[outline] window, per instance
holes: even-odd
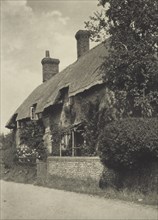
[[[36,114],[35,115],[35,111],[36,105],[34,105],[30,107],[30,119],[33,120],[37,120],[38,118]]]
[[[60,148],[60,156],[84,156],[84,154],[85,150],[84,150],[86,143],[84,139],[84,128],[82,124],[80,122],[79,124],[73,127],[68,131],[63,134],[61,139]]]
[[[63,135],[61,139],[60,148],[60,156],[71,156],[72,154],[71,150],[72,152],[71,134],[70,133],[66,133],[64,134]]]

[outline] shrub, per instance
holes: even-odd
[[[44,128],[42,122],[38,121],[30,121],[26,123],[25,126],[20,129],[20,140],[21,142],[19,146],[17,146],[17,153],[16,151],[17,160],[18,162],[31,164],[32,162],[34,163],[36,159],[46,160],[46,150],[44,147],[43,140]]]
[[[25,126],[21,127],[20,132],[20,138],[21,144],[24,144],[30,147],[31,148],[37,148],[38,145],[43,142],[44,128],[42,122],[38,121],[30,121],[26,122]]]
[[[97,101],[93,103],[91,101],[87,101],[82,103],[82,110],[85,114],[84,125],[84,131],[83,136],[86,143],[83,147],[82,152],[83,155],[86,156],[92,156],[96,155],[97,147],[98,131],[97,127],[98,129],[99,111],[99,102]]]
[[[11,168],[14,163],[15,157],[15,148],[11,147],[11,148],[4,149],[3,154],[3,161],[5,168]]]
[[[103,164],[109,168],[120,171],[123,170],[130,170],[135,168],[140,167],[154,160],[158,159],[158,118],[129,118],[126,119],[115,121],[109,124],[104,128],[103,132],[101,132],[99,140],[99,145],[100,157]]]
[[[15,144],[14,135],[14,131],[11,131],[11,132],[5,135],[1,134],[0,137],[0,142],[2,146],[2,150],[1,148],[2,153],[1,158],[2,156],[2,160],[6,168],[10,168],[13,165],[15,157]]]
[[[25,164],[23,163],[35,164],[36,162],[36,158],[39,158],[40,160],[40,156],[36,149],[32,149],[28,147],[29,146],[23,144],[23,145],[18,146],[16,150],[16,155],[18,162],[22,163]]]

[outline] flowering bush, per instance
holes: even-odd
[[[16,155],[18,162],[23,163],[35,163],[36,161],[36,159],[40,158],[40,156],[36,149],[29,148],[27,145],[23,144],[21,146],[20,144],[17,148]]]
[[[34,121],[30,121],[26,123],[25,122],[25,126],[21,127],[20,132],[20,139],[21,143],[20,144],[17,148],[17,154],[16,154],[18,162],[31,164],[36,162],[36,159],[39,159],[44,161],[46,158],[46,150],[43,143],[44,128],[42,123],[39,120],[38,122]]]

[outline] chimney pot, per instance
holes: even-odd
[[[46,57],[50,57],[49,50],[46,50]]]

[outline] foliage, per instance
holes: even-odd
[[[16,152],[15,148],[11,147],[13,148],[10,148],[4,149],[3,154],[3,161],[5,168],[9,168],[12,167],[12,166],[15,162],[15,156],[16,158],[15,154]]]
[[[5,134],[0,134],[0,142],[2,146],[1,145],[2,149],[6,149],[10,148],[15,147],[14,133],[15,135],[14,131],[9,132],[8,134],[4,135]]]
[[[18,162],[22,163],[25,164],[23,163],[30,164],[35,164],[36,162],[37,157],[39,160],[40,158],[40,156],[37,150],[35,149],[30,148],[26,145],[23,144],[23,145],[18,146],[16,152],[16,157],[18,158]]]
[[[124,170],[128,170],[140,167],[145,163],[147,163],[153,160],[158,160],[158,120],[155,118],[149,119],[139,118],[141,119],[135,118],[126,119],[115,121],[106,126],[105,127],[100,136],[99,144],[100,158],[104,165],[111,169],[117,170],[119,171]]]
[[[29,163],[30,157],[35,159],[37,158],[43,160],[45,160],[46,154],[46,150],[44,147],[43,142],[44,128],[41,122],[37,121],[29,121],[25,123],[25,126],[21,127],[20,132],[20,140],[21,142],[19,147],[18,145],[17,154],[18,158],[22,156],[21,155],[25,150],[24,158],[25,158],[29,159],[24,161]],[[24,146],[28,149],[23,149],[23,147]],[[36,153],[33,152],[35,151]]]
[[[98,142],[101,134],[105,126],[114,120],[118,120],[116,119],[119,118],[122,113],[122,105],[124,105],[124,100],[121,95],[121,99],[119,97],[120,92],[117,97],[113,97],[113,93],[107,91],[106,96],[107,94],[107,98],[103,97],[103,102],[105,102],[104,104],[98,98],[95,102],[87,101],[82,102],[81,108],[85,115],[84,120],[84,131],[83,135],[84,137],[85,143],[82,150],[82,154],[85,156],[93,156],[97,154],[98,154]]]
[[[56,123],[52,124],[51,128],[52,142],[52,155],[55,156],[59,156],[60,154],[60,146],[61,138],[63,134],[64,130],[56,124],[54,124]]]
[[[15,146],[14,131],[11,131],[11,132],[5,135],[3,134],[0,135],[0,142],[2,146],[1,147],[2,151],[1,149],[2,156],[1,154],[3,162],[6,168],[10,168],[13,164],[15,159]]]
[[[98,127],[99,111],[99,102],[93,103],[89,101],[87,101],[82,103],[82,109],[85,113],[84,128],[84,139],[86,143],[82,151],[83,151],[84,156],[93,156],[96,154],[97,148],[98,132],[97,125]]]
[[[21,144],[25,144],[31,148],[31,147],[35,147],[41,143],[43,137],[44,131],[44,127],[43,129],[42,123],[40,123],[36,121],[29,121],[27,122],[26,122],[24,126],[21,127],[20,132],[20,138]]]
[[[19,164],[13,164],[13,165],[9,170],[7,169],[8,170],[3,169],[1,170],[2,174],[1,172],[1,178],[6,181],[8,181],[20,183],[24,183],[35,184],[37,176],[37,171],[36,166],[28,166],[28,163],[26,166],[22,164],[21,165]]]
[[[0,135],[0,144],[1,150],[4,146],[4,143],[5,137],[3,133],[1,134]]]
[[[67,104],[63,106],[63,111],[65,116],[65,120],[70,122],[72,125],[75,119],[76,114],[74,110],[73,105],[69,103],[65,103]]]
[[[126,103],[126,115],[137,116],[156,116],[158,112],[158,90],[157,92],[158,84],[158,61],[157,56],[158,42],[157,38],[158,28],[157,22],[158,16],[158,4],[157,0],[140,0],[136,1],[128,0],[100,0],[100,5],[103,9],[99,12],[95,12],[94,16],[90,16],[90,21],[86,22],[86,26],[91,32],[91,39],[98,41],[105,37],[110,36],[109,43],[109,55],[106,57],[103,68],[105,69],[105,78],[108,79],[107,86],[114,91],[120,91],[127,92],[125,97]]]

